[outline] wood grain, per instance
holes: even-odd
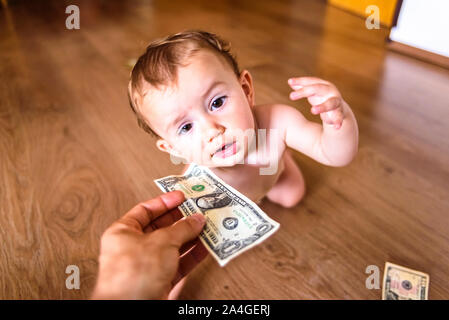
[[[0,240],[0,299],[88,299],[96,278],[99,240],[103,230],[138,202],[160,194],[152,179],[179,172],[183,169],[170,163],[168,156],[157,151],[153,139],[140,130],[127,104],[126,85],[129,75],[128,61],[137,57],[151,39],[187,29],[199,28],[218,33],[230,41],[242,67],[249,69],[254,77],[257,103],[281,102],[289,104],[287,80],[290,76],[314,75],[334,82],[353,109],[359,123],[361,148],[354,162],[343,168],[325,167],[298,153],[293,154],[305,176],[307,193],[302,203],[293,209],[284,209],[264,199],[261,208],[282,225],[280,230],[267,241],[221,268],[209,257],[189,277],[181,297],[185,299],[381,299],[381,290],[368,290],[365,286],[367,265],[377,265],[382,272],[386,260],[431,274],[429,299],[449,299],[449,219],[449,131],[446,123],[449,118],[449,70],[386,50],[384,41],[388,30],[366,30],[364,20],[319,1],[175,1],[146,2],[122,1],[12,1],[0,9]],[[65,6],[77,3],[81,13],[81,30],[65,29]],[[76,264],[81,272],[81,290],[69,290],[65,288],[66,266]],[[294,103],[310,120],[319,121],[309,111],[307,102]]]

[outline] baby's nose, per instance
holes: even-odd
[[[213,140],[222,134],[223,134],[224,130],[225,129],[221,126],[217,124],[210,124],[205,128],[204,135],[205,141],[208,143],[212,142]]]
[[[208,143],[212,142],[212,141],[223,133],[223,132],[224,131],[219,128],[209,128],[206,132],[205,136]]]

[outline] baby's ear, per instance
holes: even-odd
[[[158,139],[156,142],[156,145],[158,149],[164,152],[166,152],[174,156],[179,157],[181,156],[176,152],[176,151],[166,140],[162,139]]]
[[[156,141],[156,145],[158,149],[164,152],[171,153],[173,149],[172,147],[166,140],[162,139],[159,139]]]
[[[245,69],[240,73],[240,77],[239,80],[242,87],[249,103],[250,107],[253,107],[255,104],[255,99],[253,83],[252,77],[249,71]]]

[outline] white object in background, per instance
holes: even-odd
[[[392,28],[390,35],[391,40],[424,50],[448,57],[449,57],[449,21],[448,17],[449,9],[449,1],[445,0],[428,0],[424,1],[410,0],[403,0],[396,27]]]

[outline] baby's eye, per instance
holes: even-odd
[[[184,134],[191,130],[192,126],[192,124],[190,123],[186,123],[188,124],[185,124],[179,129],[178,134]]]
[[[223,97],[220,97],[216,99],[212,102],[211,109],[213,111],[220,108],[221,107],[222,107],[227,97],[225,96],[221,96]]]

